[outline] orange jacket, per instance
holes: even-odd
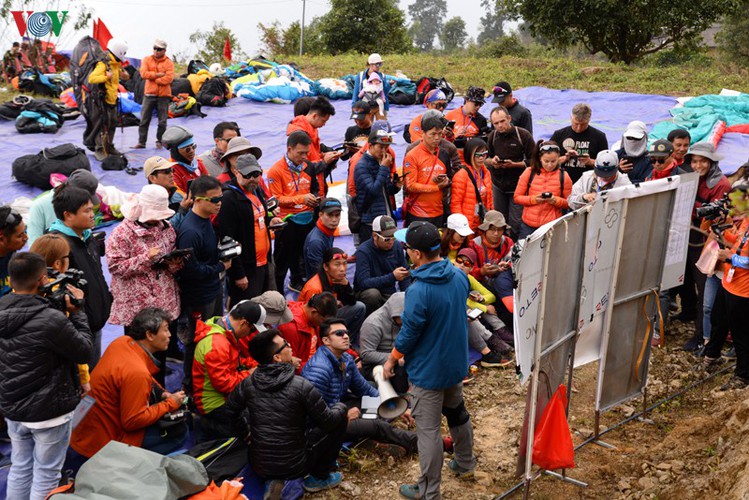
[[[407,206],[406,212],[418,217],[437,217],[443,215],[443,196],[442,191],[433,181],[434,176],[447,173],[446,164],[438,157],[439,150],[430,152],[422,141],[407,153],[404,162],[403,171],[404,183],[407,193],[403,204]]]
[[[749,297],[749,270],[740,267],[733,268],[730,259],[724,263],[724,275],[722,281],[722,285],[727,292],[740,297]],[[726,241],[730,246],[731,252],[736,254],[743,238],[744,233],[749,230],[749,218],[745,218],[736,232],[732,230],[726,231],[724,234]],[[746,243],[741,250],[740,255],[745,257],[749,255],[749,243]],[[732,268],[734,269],[734,274],[730,282],[727,281],[728,274]]]
[[[290,170],[285,156],[273,165],[268,172],[268,187],[272,196],[275,196],[278,201],[281,213],[280,218],[286,217],[289,214],[294,214],[313,210],[312,208],[304,204],[304,196],[310,193],[311,179],[309,175],[303,171],[298,175]],[[319,190],[318,196],[323,196],[322,185]]]
[[[571,192],[573,183],[567,173],[563,171],[564,189],[560,184],[560,172],[558,168],[550,172],[542,169],[540,173],[534,175],[530,189],[528,185],[531,174],[531,167],[527,167],[520,177],[514,195],[515,203],[524,206],[522,218],[523,222],[533,228],[537,228],[562,216],[562,210],[569,208],[567,198]],[[553,203],[536,203],[536,197],[545,192],[551,192]]]
[[[421,121],[423,117],[423,113],[413,118],[409,126],[409,133],[412,144],[418,140],[422,139],[423,135],[423,131],[421,129]]]
[[[89,458],[112,440],[135,446],[141,446],[143,439],[145,428],[157,422],[166,412],[177,410],[179,406],[171,397],[153,405],[148,404],[154,383],[153,374],[157,373],[158,369],[149,355],[135,340],[125,335],[114,340],[105,351],[91,376],[91,396],[97,401],[72,434],[70,444],[75,451]]]
[[[144,95],[148,96],[167,97],[172,97],[171,84],[174,79],[174,64],[169,58],[165,56],[157,60],[153,55],[149,55],[142,60],[142,64],[140,70],[141,77],[145,80],[145,88]],[[156,73],[164,73],[164,76],[156,78]]]
[[[471,229],[476,233],[481,222],[478,212],[478,206],[476,198],[476,190],[466,169],[470,169],[472,175],[476,183],[481,199],[486,211],[493,209],[493,198],[491,176],[486,167],[483,167],[477,176],[476,170],[471,167],[465,165],[452,177],[450,213],[461,213],[466,216],[469,221]]]

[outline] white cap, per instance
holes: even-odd
[[[636,120],[629,123],[623,135],[625,137],[631,137],[637,139],[641,139],[646,136],[647,132],[647,128],[645,123],[638,120]]]
[[[375,64],[382,63],[383,61],[381,56],[377,53],[372,53],[368,58],[367,64]]]
[[[461,236],[465,237],[473,234],[466,216],[460,213],[456,213],[450,215],[447,220],[447,228],[454,230]]]

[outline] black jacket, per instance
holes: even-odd
[[[236,281],[247,276],[249,270],[256,268],[254,207],[237,183],[236,178],[224,185],[222,203],[219,214],[217,216],[218,232],[220,237],[228,236],[242,244],[242,254],[237,258],[233,259],[231,267],[227,271],[229,278]],[[257,189],[254,194],[258,197],[262,205],[265,216],[265,227],[270,239],[270,233],[268,228],[270,219],[267,215],[267,203],[262,189]],[[269,247],[268,259],[270,262],[271,254]]]
[[[60,416],[74,410],[80,399],[80,383],[76,364],[86,363],[92,354],[93,338],[84,313],[78,312],[71,314],[69,319],[62,312],[51,307],[46,299],[37,295],[22,295],[10,294],[0,299],[0,412],[11,420],[23,422],[39,422]]]
[[[294,365],[283,363],[274,363],[259,366],[251,376],[243,380],[230,395],[225,406],[231,420],[238,421],[242,412],[249,409],[251,438],[249,459],[254,471],[263,479],[290,479],[302,477],[307,473],[306,446],[305,432],[307,418],[325,431],[330,431],[341,425],[346,418],[347,408],[343,403],[337,403],[329,408],[315,387],[307,380],[294,374]]]
[[[92,332],[101,330],[109,318],[112,302],[112,297],[103,274],[101,262],[101,257],[98,244],[93,236],[89,236],[85,243],[80,237],[74,237],[54,229],[51,233],[62,234],[67,239],[70,246],[70,267],[82,271],[88,287],[85,291],[85,312],[88,319],[88,324]]]

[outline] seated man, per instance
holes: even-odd
[[[329,292],[324,292],[312,296],[305,302],[290,302],[289,307],[293,317],[291,321],[278,326],[279,332],[282,336],[291,346],[295,366],[299,372],[320,345],[319,328],[325,319],[336,316],[338,309],[337,300],[334,294]]]
[[[335,232],[340,222],[342,210],[342,205],[340,201],[334,198],[325,198],[320,203],[320,210],[319,217],[315,226],[308,234],[304,242],[304,261],[306,277],[308,280],[319,271],[322,260],[323,252],[333,246],[334,242]]]
[[[290,344],[283,339],[276,330],[267,330],[256,335],[249,343],[250,355],[260,363],[254,373],[240,383],[230,395],[225,405],[229,421],[240,422],[243,414],[249,414],[249,430],[252,436],[248,454],[254,472],[267,481],[264,498],[280,500],[285,480],[305,477],[304,488],[308,491],[320,491],[341,484],[342,474],[332,471],[342,443],[346,426],[346,405],[338,403],[329,408],[313,385],[305,379],[294,374]],[[309,419],[316,427],[307,432],[306,426]]]
[[[600,151],[595,159],[594,170],[585,171],[573,186],[568,199],[569,206],[571,210],[576,210],[595,200],[600,192],[606,191],[613,188],[631,185],[628,175],[619,172],[619,158],[615,151],[608,150]]]
[[[138,313],[131,324],[127,334],[116,339],[109,345],[91,376],[91,396],[97,401],[73,432],[71,439],[71,448],[88,459],[112,440],[166,454],[175,451],[181,447],[186,437],[187,425],[173,435],[171,429],[167,435],[157,422],[165,415],[180,408],[186,401],[185,393],[181,391],[173,394],[168,393],[154,380],[153,375],[158,371],[153,354],[167,349],[170,337],[168,313],[158,308],[146,308]]]
[[[238,303],[229,311],[228,315],[215,317],[203,322],[198,320],[195,336],[196,348],[192,367],[194,399],[196,407],[201,416],[200,421],[203,429],[210,438],[229,437],[233,435],[233,424],[226,416],[224,405],[228,396],[240,382],[250,375],[255,363],[240,353],[240,341],[256,332],[264,331],[266,313],[263,307],[247,299]]]
[[[299,298],[301,302],[307,301],[314,295],[325,291],[332,292],[338,302],[338,316],[344,318],[352,334],[352,343],[357,350],[359,343],[359,332],[366,315],[366,306],[361,302],[357,301],[352,287],[347,276],[347,254],[339,248],[333,247],[323,251],[323,257],[319,272],[309,279],[303,288]]]
[[[306,365],[302,372],[302,376],[310,381],[321,393],[328,407],[348,399],[348,424],[343,442],[352,441],[357,442],[364,439],[372,439],[376,441],[394,444],[405,448],[408,453],[417,453],[417,440],[416,433],[394,428],[383,419],[362,419],[360,407],[362,396],[380,397],[378,390],[367,382],[357,369],[355,360],[347,351],[350,346],[350,341],[344,320],[340,318],[332,318],[325,321],[320,329],[322,345]]]
[[[402,325],[401,316],[404,310],[405,292],[397,292],[390,296],[383,306],[367,317],[362,326],[360,333],[360,355],[362,362],[362,374],[369,380],[373,380],[372,372],[375,366],[382,365],[386,362]],[[408,392],[408,378],[405,368],[405,360],[399,362],[395,369],[395,375],[389,379],[393,387],[400,395]]]
[[[355,297],[365,304],[367,316],[379,309],[392,294],[396,292],[396,284],[403,293],[411,283],[410,274],[401,243],[396,241],[393,235],[398,227],[392,217],[385,215],[376,217],[372,223],[373,237],[366,241],[361,243],[356,253],[356,266],[354,280]]]

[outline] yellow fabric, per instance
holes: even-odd
[[[487,309],[486,305],[490,305],[496,302],[496,296],[479,282],[478,280],[469,274],[468,277],[471,291],[478,291],[485,300],[482,302],[477,302],[470,299],[467,300],[467,305],[470,309],[477,308],[486,313]]]
[[[205,82],[214,76],[211,73],[203,69],[204,70],[199,70],[197,74],[191,74],[186,77],[189,81],[194,95],[197,95],[200,89]]]
[[[79,376],[80,384],[83,385],[89,383],[90,379],[90,375],[89,368],[87,364],[79,364],[78,367]]]
[[[108,66],[103,62],[99,62],[89,76],[89,83],[94,84],[104,84],[106,92],[105,102],[111,105],[115,105],[117,101],[121,68],[121,64],[114,58],[111,53],[108,53],[109,59]],[[111,75],[108,79],[106,75],[107,70],[111,71]]]

